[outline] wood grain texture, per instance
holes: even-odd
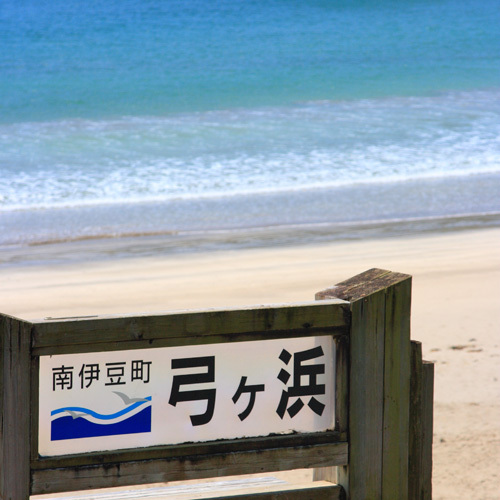
[[[411,363],[412,367],[411,380],[410,407],[409,465],[408,500],[432,500],[432,452],[433,430],[433,397],[434,375],[434,364],[422,360],[422,351],[420,342],[411,341]]]
[[[410,318],[411,296],[411,277],[407,277],[387,288],[385,296],[385,343],[384,366],[383,454],[382,475],[383,473],[382,498],[388,500],[393,499],[406,500],[408,493],[408,455],[409,421],[410,377]]]
[[[194,456],[201,457],[213,454],[220,455],[241,452],[263,451],[267,449],[293,449],[302,447],[306,445],[325,445],[346,442],[346,435],[335,431],[302,434],[301,433],[237,439],[160,446],[103,452],[98,452],[75,455],[66,455],[55,457],[40,457],[32,461],[31,468],[35,470],[63,468],[81,466],[104,465],[115,465],[130,461],[151,460],[183,460]]]
[[[338,467],[326,467],[314,469],[313,474],[313,481],[325,481],[336,484],[338,483]]]
[[[30,461],[38,458],[39,425],[39,357],[32,355],[30,364],[31,368],[30,378],[31,382],[30,401],[30,428],[31,432],[30,439]]]
[[[33,352],[38,355],[54,352],[84,352],[89,349],[96,351],[110,349],[116,341],[123,343],[123,348],[136,348],[172,345],[198,344],[279,338],[286,336],[300,336],[315,335],[319,330],[331,334],[346,334],[348,330],[348,304],[340,300],[333,300],[326,303],[314,302],[284,306],[271,306],[234,310],[172,313],[162,315],[111,317],[107,318],[34,322],[33,333]]]
[[[349,346],[349,336],[342,336],[336,339],[336,385],[335,392],[336,424],[335,429],[341,433],[345,433],[348,431],[349,423],[349,357],[350,353]]]
[[[0,315],[0,482],[0,495],[3,500],[28,500],[30,493],[30,467],[29,463],[30,453],[30,325],[9,317]]]
[[[254,341],[259,340],[285,339],[302,337],[327,335],[335,337],[347,334],[347,328],[339,327],[325,327],[323,328],[309,328],[268,332],[251,332],[235,334],[225,334],[221,335],[217,334],[203,337],[191,338],[188,336],[184,336],[172,338],[163,338],[143,340],[128,341],[117,335],[117,339],[111,342],[92,344],[78,344],[51,346],[35,348],[32,351],[33,355],[37,356],[63,354],[72,354],[96,352],[104,352],[120,350],[157,348],[164,347],[172,347],[196,345],[205,345],[232,342]]]
[[[217,496],[204,497],[204,500],[214,500],[222,498],[226,500],[319,500],[346,500],[345,491],[341,486],[330,484],[324,481],[319,482],[306,485],[296,485],[290,486],[280,489],[276,487],[266,488],[267,491],[259,492],[240,492],[236,494],[223,494],[217,493]]]
[[[349,430],[350,458],[348,467],[338,468],[338,479],[348,492],[348,498],[354,500],[373,499],[406,500],[408,493],[408,457],[410,369],[410,323],[411,279],[409,275],[374,268],[342,282],[332,288],[316,293],[316,300],[339,298],[350,301],[351,307],[349,390]]]
[[[422,453],[422,463],[421,467],[422,481],[421,493],[420,500],[432,500],[432,468],[433,464],[432,459],[433,431],[433,409],[434,387],[434,364],[430,362],[424,361],[423,364],[422,404],[423,424]]]
[[[335,400],[335,429],[339,432],[341,436],[347,435],[348,430],[349,382],[349,336],[341,336],[336,339],[336,377]],[[338,474],[337,467],[329,467],[325,468],[313,469],[313,481],[328,481],[334,483],[338,483]]]
[[[383,285],[378,291],[367,296],[362,293],[362,298],[351,303],[351,328],[349,338],[349,383],[348,398],[349,440],[350,450],[348,467],[319,471],[314,475],[319,479],[335,479],[345,488],[348,498],[357,499],[373,498],[380,499],[382,494],[383,431],[385,322],[385,289]],[[348,288],[361,286],[368,279],[376,279],[387,271],[373,270],[345,283]],[[319,300],[323,300],[337,293],[343,293],[341,288],[336,287],[325,293],[321,292],[315,296]]]
[[[422,401],[423,377],[422,354],[422,347],[420,342],[411,341],[411,373],[410,396],[409,444],[409,459],[408,500],[420,500],[421,496],[420,494],[422,487],[422,462],[423,440],[423,424]]]
[[[89,466],[80,466],[54,469],[32,470],[32,494],[53,493],[67,491],[172,481],[196,479],[234,475],[268,472],[301,468],[310,468],[346,464],[348,460],[348,446],[345,442],[329,444],[297,447],[293,448],[253,450],[230,453],[139,461],[130,461],[121,463]]]
[[[381,498],[382,482],[384,378],[384,367],[385,289],[352,303],[352,322],[350,340],[349,430],[350,456],[348,472],[344,469],[339,470],[339,483],[344,486],[350,498],[358,500],[370,498],[376,499]]]
[[[320,481],[297,484],[293,484],[282,481],[277,484],[267,482],[261,485],[257,484],[255,479],[243,479],[238,481],[238,486],[235,490],[234,481],[223,481],[199,483],[181,486],[169,486],[130,490],[126,492],[126,497],[131,500],[140,500],[146,497],[150,497],[173,500],[191,500],[195,498],[201,500],[214,500],[223,498],[229,500],[345,500],[345,493],[342,487],[330,483],[326,481]],[[92,495],[92,500],[109,500],[114,495],[105,489]],[[78,500],[79,496],[65,498]]]
[[[373,268],[340,283],[331,288],[319,292],[315,295],[317,300],[324,300],[336,298],[342,299],[351,302],[361,299],[380,290],[385,289],[411,277],[409,275],[376,268]]]

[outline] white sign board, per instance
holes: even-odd
[[[275,433],[316,432],[334,429],[335,373],[335,344],[331,336],[286,339],[102,352],[40,356],[39,399],[39,452],[43,457],[99,451],[269,435]]]

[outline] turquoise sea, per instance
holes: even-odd
[[[141,253],[163,248],[169,251],[234,244],[241,245],[363,237],[385,233],[500,225],[500,0],[378,0],[265,0],[201,1],[97,0],[0,0],[0,250],[64,241],[113,237],[116,241],[143,234]]]

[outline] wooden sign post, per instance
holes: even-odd
[[[371,270],[318,294],[317,301],[291,305],[136,316],[49,319],[32,323],[0,314],[0,495],[2,500],[28,500],[29,495],[306,468],[315,468],[315,480],[306,488],[284,488],[282,492],[238,495],[230,498],[430,499],[432,431],[432,365],[423,365],[418,344],[410,345],[409,332],[411,277],[382,270]]]

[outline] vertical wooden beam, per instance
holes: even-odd
[[[423,361],[422,405],[423,421],[422,456],[422,464],[421,468],[422,480],[421,493],[420,500],[432,500],[432,456],[433,434],[433,407],[434,385],[434,363]]]
[[[385,298],[384,291],[380,291],[351,304],[352,320],[350,340],[350,376],[349,405],[349,468],[339,470],[339,482],[346,490],[350,499],[381,499],[382,483],[383,424],[384,380],[384,348]]]
[[[433,428],[433,396],[434,364],[422,360],[421,342],[411,341],[411,380],[410,403],[410,426],[409,449],[409,467],[408,500],[432,500],[432,450]]]
[[[336,384],[335,391],[335,430],[339,432],[344,436],[347,435],[349,424],[348,420],[349,416],[349,386],[348,382],[349,364],[349,337],[344,335],[336,339],[336,370],[335,380]],[[313,469],[313,481],[328,481],[334,483],[338,483],[338,467],[322,467]]]
[[[4,315],[0,315],[0,496],[2,500],[28,500],[30,492],[30,339],[31,329],[29,324]]]
[[[421,467],[422,463],[422,439],[423,435],[422,406],[422,387],[423,379],[422,356],[422,347],[420,342],[411,341],[411,372],[410,395],[409,450],[409,467],[408,500],[420,500],[422,473]]]
[[[338,467],[323,467],[321,468],[317,468],[313,469],[313,481],[327,481],[331,483],[338,484],[338,472],[337,474]]]
[[[411,276],[379,269],[372,269],[315,295],[317,299],[339,298],[351,302],[350,358],[349,383],[349,467],[339,469],[339,482],[346,490],[351,500],[373,499],[378,500],[406,500],[408,496],[408,462],[410,363],[410,322]]]
[[[30,407],[31,411],[30,418],[30,440],[31,442],[30,459],[35,460],[39,458],[38,452],[39,436],[39,377],[40,373],[39,366],[40,358],[37,356],[31,356],[31,375],[30,382],[31,386]]]
[[[396,283],[386,289],[385,353],[384,372],[384,386],[383,475],[382,498],[387,499],[407,499],[408,485],[408,459],[409,425],[410,373],[410,318],[411,296],[411,277],[407,279]]]
[[[335,430],[343,434],[347,434],[349,426],[349,352],[349,337],[345,335],[336,339],[336,361],[335,414]]]

